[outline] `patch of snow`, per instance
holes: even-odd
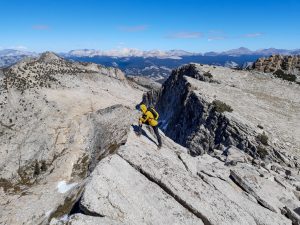
[[[165,77],[158,74],[157,75],[153,75],[152,78],[154,81],[160,80],[165,78]],[[166,74],[162,73],[166,76],[168,75]]]
[[[150,67],[146,67],[141,71],[152,70],[153,69],[154,70],[158,70],[160,69],[156,66],[148,66]]]
[[[253,62],[245,62],[242,67],[244,69],[252,68],[253,64]]]
[[[59,219],[60,222],[68,222],[69,217],[68,214],[66,214],[61,217]]]
[[[239,65],[235,62],[233,61],[227,61],[224,66],[230,68],[238,68]]]
[[[182,59],[182,57],[176,56],[161,56],[156,58],[163,59],[171,59],[178,60]]]
[[[165,66],[161,66],[160,68],[167,71],[171,72],[173,70]]]
[[[62,181],[61,181],[57,184],[57,188],[59,193],[65,193],[67,192],[77,185],[77,183],[75,183],[67,184],[65,180]]]
[[[64,224],[68,223],[69,219],[69,215],[67,214],[65,214],[59,218],[52,218],[51,223],[51,224],[60,225],[64,225]]]
[[[51,215],[52,211],[53,210],[50,210],[46,212],[45,215],[47,217],[49,217]]]

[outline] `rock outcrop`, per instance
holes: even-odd
[[[273,79],[271,75],[259,73],[254,71],[237,71],[226,68],[196,64],[190,64],[173,71],[171,76],[163,85],[161,90],[152,94],[144,95],[144,102],[155,105],[160,114],[162,122],[161,126],[165,134],[180,144],[187,147],[193,155],[203,154],[207,152],[212,153],[217,149],[222,150],[233,145],[254,158],[260,158],[268,162],[281,163],[286,166],[295,167],[300,165],[295,156],[299,155],[300,141],[300,119],[300,104],[299,100],[300,90],[299,85],[286,82],[281,80]]]
[[[256,61],[253,65],[253,69],[267,73],[272,73],[277,77],[286,80],[300,83],[300,55],[288,56],[277,55],[273,55],[267,58],[261,58]]]

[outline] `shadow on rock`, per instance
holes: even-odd
[[[148,135],[142,128],[137,125],[132,125],[134,131],[138,136],[141,135],[145,136],[147,138],[156,145],[156,142],[150,137]]]

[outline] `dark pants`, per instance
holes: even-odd
[[[161,137],[159,133],[158,126],[152,126],[152,127],[157,138],[159,148],[160,147],[162,146]]]

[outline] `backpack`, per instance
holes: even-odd
[[[150,111],[154,117],[155,120],[158,120],[159,116],[158,112],[152,107],[151,107],[146,110],[149,111]]]

